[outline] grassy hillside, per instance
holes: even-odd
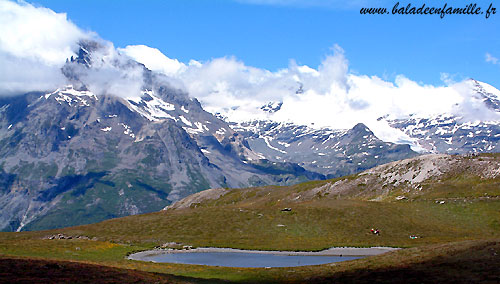
[[[201,207],[154,213],[111,220],[97,224],[66,229],[57,231],[72,235],[85,235],[107,241],[155,246],[168,242],[177,242],[197,246],[230,247],[248,249],[287,250],[319,250],[334,246],[409,246],[471,239],[500,237],[500,201],[496,200],[461,201],[438,204],[432,201],[387,203],[364,201],[342,200],[332,200],[328,202],[322,201],[293,205],[291,212],[281,212],[282,207],[290,207],[290,203],[280,202],[276,205],[251,206],[233,205],[217,207]],[[370,233],[370,228],[378,228],[381,232],[380,237]],[[420,239],[410,239],[409,235],[418,235]]]
[[[362,281],[365,277],[389,280],[391,275],[406,276],[424,283],[429,276],[433,279],[474,281],[480,280],[495,281],[500,279],[500,273],[489,264],[500,263],[500,155],[485,155],[480,157],[436,156],[421,157],[381,166],[358,175],[331,180],[310,182],[288,187],[271,186],[242,189],[224,189],[204,192],[187,198],[164,211],[109,220],[101,223],[50,231],[11,233],[0,233],[0,258],[16,257],[85,262],[121,268],[178,275],[203,279],[212,278],[240,281],[275,281],[287,279],[300,282],[313,278],[317,281],[348,280]],[[222,268],[186,265],[142,263],[123,259],[128,253],[161,245],[168,242],[175,242],[187,245],[269,250],[320,250],[335,246],[387,246],[411,248],[384,255],[331,265],[296,268],[250,269]],[[43,237],[60,233],[74,237],[69,240],[48,240]],[[380,229],[380,235],[372,235],[370,228]],[[90,239],[75,239],[79,235]],[[292,211],[281,211],[289,207]],[[419,237],[412,240],[411,235]]]

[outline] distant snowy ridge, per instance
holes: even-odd
[[[417,113],[405,115],[385,114],[374,120],[369,121],[366,125],[374,133],[376,137],[386,142],[411,145],[412,150],[423,153],[441,153],[456,154],[474,152],[494,152],[499,150],[500,124],[500,91],[485,83],[470,79],[453,87],[467,95],[463,97],[463,102],[454,104],[449,111],[436,114]],[[265,113],[266,120],[233,121],[232,126],[236,131],[252,131],[261,135],[268,133],[268,138],[280,131],[273,128],[273,133],[269,134],[269,125],[275,122],[281,127],[285,125],[299,127],[306,133],[312,133],[316,131],[331,131],[336,132],[344,130],[331,127],[322,127],[320,123],[312,123],[305,125],[294,123],[294,119],[300,121],[300,116],[307,116],[310,111],[298,112],[284,122],[281,122],[287,106],[286,102],[273,105],[280,106],[275,111],[272,103],[265,104],[258,111]],[[231,113],[238,111],[238,107],[223,116],[225,120],[231,121]]]

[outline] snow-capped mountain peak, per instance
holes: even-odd
[[[383,118],[390,126],[401,131],[410,137],[416,140],[418,144],[428,152],[437,153],[459,154],[483,152],[494,152],[500,150],[500,91],[488,84],[473,79],[469,79],[461,84],[468,88],[462,104],[457,104],[453,113],[446,113],[425,117],[419,116],[397,119]]]
[[[478,99],[482,100],[483,103],[491,110],[500,113],[500,91],[489,84],[472,79],[470,78],[469,83],[471,86],[473,91]]]

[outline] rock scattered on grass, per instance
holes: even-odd
[[[89,237],[85,236],[72,236],[59,233],[60,234],[56,234],[48,236],[43,237],[43,239],[54,240],[72,239],[76,239],[91,240]],[[95,240],[95,238],[92,238],[92,240]]]

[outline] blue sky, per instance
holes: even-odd
[[[69,19],[82,29],[96,31],[102,38],[112,41],[118,48],[129,45],[142,44],[157,48],[166,55],[184,62],[194,59],[202,61],[224,56],[234,56],[248,65],[275,71],[287,67],[290,59],[316,68],[335,44],[343,47],[352,73],[375,75],[392,81],[399,73],[415,81],[427,84],[441,84],[441,73],[448,73],[457,80],[473,77],[500,88],[500,62],[493,60],[486,62],[486,53],[500,59],[500,14],[492,15],[488,20],[481,16],[452,15],[441,19],[437,16],[359,15],[359,8],[368,4],[354,4],[346,6],[336,1],[313,1],[243,0],[239,1],[219,0],[149,0],[94,0],[78,1],[56,0],[35,0],[34,4],[47,7],[57,12],[66,12]],[[375,7],[379,6],[390,8],[398,1],[365,1]],[[449,1],[453,5],[464,6],[465,1]],[[478,5],[487,8],[489,1],[477,1]],[[446,1],[427,1],[439,6]],[[411,1],[415,6],[420,1]]]

